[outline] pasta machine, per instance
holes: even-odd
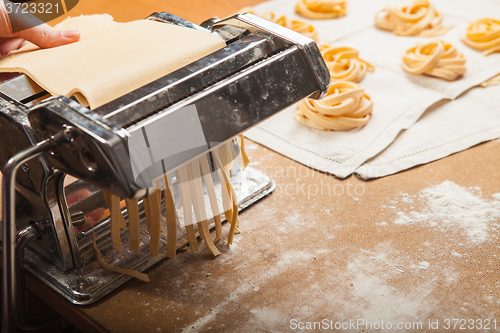
[[[11,331],[14,318],[22,328],[34,325],[38,320],[27,314],[22,286],[23,271],[27,270],[74,304],[89,304],[123,284],[129,277],[101,269],[92,250],[92,230],[88,225],[93,224],[99,247],[108,261],[122,267],[143,271],[162,259],[165,255],[153,256],[148,251],[147,238],[141,239],[141,253],[124,251],[122,258],[111,246],[109,238],[109,218],[99,220],[98,216],[106,209],[103,190],[123,198],[143,198],[154,188],[156,179],[205,154],[211,160],[211,152],[227,142],[234,158],[239,152],[236,136],[303,98],[320,98],[327,91],[330,81],[328,70],[315,43],[309,38],[251,14],[239,14],[223,20],[210,19],[199,26],[167,13],[154,13],[149,19],[196,29],[207,29],[225,39],[226,47],[96,109],[85,108],[74,99],[61,96],[50,96],[23,74],[0,84],[0,162],[3,169],[3,311],[4,331]],[[237,193],[239,209],[244,208],[272,191],[275,185],[267,176],[251,168],[242,171],[235,158],[231,175]],[[178,247],[187,243],[179,231]],[[67,174],[77,179],[73,183],[65,182]],[[144,224],[144,213],[141,208],[141,229]],[[221,180],[214,180],[219,188]],[[126,244],[126,233],[121,234]]]

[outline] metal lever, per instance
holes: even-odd
[[[72,140],[73,127],[63,126],[62,131],[48,139],[40,142],[36,145],[22,151],[13,156],[5,165],[3,169],[2,199],[3,213],[3,263],[2,272],[3,278],[2,287],[3,291],[2,300],[3,305],[2,314],[3,319],[2,326],[2,333],[7,333],[14,332],[14,323],[16,319],[16,309],[18,308],[16,304],[18,294],[17,283],[17,274],[16,274],[18,262],[22,258],[17,258],[16,253],[16,239],[17,233],[15,221],[15,191],[16,177],[19,167],[28,161],[42,154],[56,150],[58,145]]]
[[[27,298],[27,292],[25,284],[24,266],[23,261],[24,255],[24,251],[29,242],[42,236],[40,225],[43,229],[44,223],[38,223],[36,224],[31,224],[18,232],[16,237],[15,248],[17,258],[16,263],[16,280],[18,281],[17,292],[18,301],[16,304],[16,320],[18,327],[24,330],[29,330],[38,329],[46,326],[61,318],[56,312],[52,310],[36,316],[31,316],[28,311]]]

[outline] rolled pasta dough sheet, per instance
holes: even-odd
[[[100,33],[75,43],[55,48],[35,50],[15,53],[0,59],[0,72],[19,72],[27,74],[42,87],[53,95],[76,96],[81,103],[96,108],[205,56],[225,46],[224,40],[210,33],[148,20],[140,20],[117,25]],[[63,27],[67,29],[72,27],[66,23]],[[83,16],[78,24],[82,27]]]

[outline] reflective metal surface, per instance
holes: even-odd
[[[152,190],[154,179],[164,172],[168,173],[214,149],[290,105],[307,96],[318,98],[329,88],[329,74],[317,46],[311,39],[250,14],[237,15],[229,19],[208,21],[201,27],[167,13],[154,13],[149,19],[201,30],[208,29],[226,40],[226,47],[94,110],[85,108],[73,99],[59,96],[42,99],[46,92],[33,86],[31,81],[23,74],[0,85],[0,166],[4,167],[12,156],[20,152],[30,152],[36,144],[70,127],[72,136],[50,152],[22,163],[15,177],[15,192],[11,191],[15,206],[5,205],[9,220],[15,220],[16,225],[3,226],[8,235],[33,223],[39,227],[43,239],[30,242],[25,250],[26,268],[75,304],[89,304],[130,279],[102,269],[97,263],[91,244],[92,217],[105,208],[101,190],[106,190],[123,198],[142,197]],[[144,232],[139,255],[126,250],[123,258],[112,248],[109,233],[109,220],[105,219],[95,225],[98,245],[106,261],[125,268],[143,270],[161,260],[163,256],[153,257],[149,252],[149,238]],[[249,167],[243,174],[236,161],[231,175],[241,210],[274,190],[274,183],[266,176]],[[187,244],[182,210],[178,210],[178,247]],[[64,187],[65,175],[71,175],[83,180]],[[181,134],[186,138],[199,138],[193,147],[182,146],[189,140],[178,140]],[[220,182],[216,173],[214,179],[219,202],[222,196]],[[148,152],[151,165],[141,165],[142,152]],[[15,299],[4,284],[4,294],[13,305]],[[127,249],[128,234],[123,232],[122,242]],[[161,248],[166,248],[166,235],[162,234]],[[141,227],[146,231],[141,203]],[[8,258],[3,264],[9,266],[14,263]],[[206,207],[211,206],[205,192]],[[7,250],[5,255],[10,258],[12,251]],[[134,151],[140,153],[134,161]],[[173,195],[179,202],[179,192]],[[232,142],[231,149],[239,150]]]
[[[216,31],[226,26],[244,28],[246,33],[222,49],[92,111],[88,110],[77,103],[61,97],[49,99],[41,103],[30,112],[29,118],[33,128],[39,137],[49,136],[60,128],[61,124],[70,124],[77,129],[78,135],[72,143],[60,148],[57,156],[45,156],[56,168],[122,197],[141,197],[153,184],[153,180],[162,172],[161,163],[170,171],[198,157],[211,148],[215,147],[263,121],[288,106],[305,97],[312,95],[319,97],[328,88],[329,82],[328,70],[314,41],[299,34],[250,14],[243,14],[227,20],[217,21],[212,29]],[[194,149],[183,149],[183,154],[174,156],[170,159],[154,160],[155,165],[141,175],[140,180],[136,179],[129,151],[131,137],[140,136],[154,123],[175,124],[190,107],[195,107],[197,115],[192,123],[185,123],[184,133],[188,136],[203,135],[205,144]],[[94,167],[90,169],[81,161],[82,151],[92,157]],[[177,147],[182,141],[166,141]]]
[[[89,304],[99,299],[130,279],[129,277],[104,270],[96,261],[91,245],[91,229],[77,235],[79,248],[82,258],[82,266],[77,269],[63,272],[38,253],[28,247],[25,252],[26,268],[38,278],[54,288],[59,294],[75,304]],[[112,248],[109,233],[109,218],[103,221],[95,227],[98,247],[102,254],[105,261],[121,267],[143,271],[165,258],[163,252],[166,248],[166,233],[162,232],[161,236],[160,255],[155,258],[149,251],[149,238],[142,204],[140,204],[141,234],[140,254],[129,250],[129,242],[128,233],[123,230],[121,237],[123,248],[123,258],[119,257],[118,252]],[[245,171],[232,172],[232,177],[238,200],[239,209],[242,210],[273,191],[275,185],[273,181],[263,174],[248,166]],[[178,235],[177,248],[181,248],[188,244],[184,226],[182,210],[180,208],[177,213],[178,221]],[[214,176],[214,181],[217,193],[220,193],[220,181]],[[175,198],[177,207],[179,198],[177,187],[174,181]],[[221,196],[218,194],[219,206],[222,207]],[[165,214],[162,210],[162,223],[165,223]],[[206,206],[209,207],[209,199],[205,196]],[[128,217],[124,211],[126,219]],[[213,223],[212,219],[209,223]]]

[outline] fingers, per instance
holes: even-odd
[[[69,44],[77,41],[80,39],[80,35],[79,31],[73,30],[61,31],[57,31],[53,29],[47,24],[42,24],[35,27],[18,32],[14,34],[16,37],[20,37],[42,48],[49,48]]]
[[[4,56],[8,54],[11,51],[16,50],[23,46],[25,41],[24,39],[20,38],[6,38],[8,39],[4,39],[0,40],[0,56]]]

